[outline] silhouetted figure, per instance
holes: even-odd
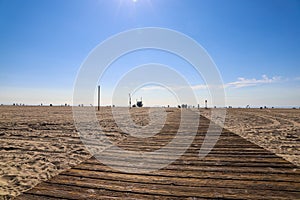
[[[205,100],[205,109],[207,109],[207,100]]]
[[[140,101],[137,100],[136,106],[139,107],[143,107],[142,98],[142,96]]]
[[[50,108],[51,107],[54,105],[50,104]]]
[[[138,107],[142,107],[143,105],[142,101],[137,101],[137,105]]]

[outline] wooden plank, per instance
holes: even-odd
[[[281,169],[287,168],[291,168],[297,173],[299,170],[295,166],[288,162],[284,160],[283,161],[279,160],[279,161],[272,162],[272,160],[266,161],[264,160],[256,161],[255,158],[251,159],[246,159],[242,160],[238,159],[225,160],[217,159],[214,157],[210,157],[213,159],[206,158],[201,160],[200,161],[198,157],[191,157],[187,160],[186,156],[184,160],[180,159],[173,162],[172,164],[175,165],[183,165],[190,164],[188,165],[207,166],[222,166],[243,167],[260,167],[279,168],[283,168]],[[100,161],[96,160],[88,160],[84,163],[89,164],[99,164]],[[162,157],[158,158],[162,160]]]
[[[126,182],[126,185],[122,182],[117,180],[115,181],[99,179],[95,179],[80,177],[66,176],[62,176],[53,178],[50,182],[46,182],[54,185],[61,185],[61,192],[62,194],[65,186],[75,186],[83,188],[89,188],[95,190],[99,189],[103,189],[113,191],[126,192],[130,192],[138,194],[159,195],[167,196],[184,197],[198,197],[203,198],[207,197],[212,198],[222,198],[225,196],[228,198],[236,198],[259,199],[265,199],[266,195],[270,199],[280,199],[287,198],[295,199],[299,196],[298,192],[283,191],[277,190],[258,190],[252,187],[245,189],[231,188],[211,187],[207,187],[203,186],[197,187],[190,186],[188,187],[184,186],[170,185],[162,185],[139,183],[134,183]],[[39,186],[37,186],[36,190],[39,190]]]
[[[157,176],[146,174],[115,173],[110,173],[97,171],[83,170],[76,169],[72,169],[67,172],[61,174],[60,179],[68,179],[67,175],[68,176],[72,176],[84,178],[88,178],[119,181],[137,183],[141,183],[161,185],[191,186],[196,187],[203,186],[208,187],[233,188],[246,189],[250,187],[257,190],[272,190],[293,191],[295,192],[300,190],[300,184],[292,182],[278,182],[274,179],[270,181],[262,180],[259,181],[255,180],[237,180],[233,181],[229,179],[213,179],[205,178],[183,177]],[[48,181],[52,183],[52,180]]]
[[[47,200],[68,200],[68,198],[63,198],[51,196],[44,195],[32,194],[24,193],[23,195],[22,193],[22,198],[20,199],[33,200],[42,200],[40,199]]]
[[[164,167],[164,169],[174,170],[181,171],[185,170],[196,171],[208,171],[215,172],[219,171],[224,172],[248,173],[260,173],[281,174],[291,174],[298,175],[300,174],[300,170],[298,168],[294,168],[288,167],[284,168],[284,166],[280,167],[281,166],[275,167],[256,167],[244,165],[245,166],[223,165],[202,165],[195,163],[195,164],[191,162],[184,162],[183,160],[183,164],[174,164]],[[123,166],[126,164],[128,164],[128,160],[123,158],[115,158],[117,159],[112,158],[109,162],[108,159],[106,162],[110,164],[112,166]],[[153,165],[157,164],[161,164],[160,160],[157,160],[153,159],[152,165],[148,165],[149,169],[151,169]],[[95,169],[97,166],[93,164],[89,164],[90,169]],[[140,168],[144,168],[148,166],[141,166]],[[134,162],[134,159],[129,160]],[[137,159],[136,159],[136,161],[141,161]],[[139,168],[139,166],[135,167]],[[91,167],[94,166],[94,168]]]
[[[182,170],[180,174],[178,171],[172,170],[161,169],[161,170],[150,173],[154,176],[178,177],[202,178],[203,179],[217,179],[224,180],[222,179],[233,180],[253,180],[262,181],[260,180],[269,181],[276,181],[293,182],[298,183],[300,182],[294,174],[277,174],[255,173],[240,173],[226,172],[198,171],[200,172],[196,173],[193,171],[186,170]],[[82,167],[83,165],[81,167],[77,166],[72,169],[87,170],[98,172],[116,173],[116,171],[108,167],[103,165],[102,170],[98,169],[102,166],[99,167],[95,170],[91,170],[91,168],[86,168]],[[130,173],[133,174],[140,174],[144,175],[145,174],[139,173]]]
[[[255,171],[251,173],[244,173],[232,171],[219,170],[217,171],[209,170],[205,171],[199,170],[194,170],[178,168],[169,167],[167,168],[161,169],[157,171],[152,172],[153,175],[183,177],[206,178],[226,179],[235,180],[255,180],[260,181],[258,180],[275,181],[282,181],[300,183],[299,177],[292,173],[288,174],[289,173],[279,173],[265,172],[267,171],[261,172]],[[112,172],[112,169],[106,166],[93,164],[91,165],[83,163],[83,164],[74,167],[73,169],[79,169],[97,171],[101,171]]]
[[[101,189],[102,188],[96,189],[92,189],[87,187],[83,187],[64,185],[54,185],[46,182],[39,185],[38,188],[25,192],[25,194],[17,197],[16,200],[27,200],[27,196],[36,196],[40,199],[43,199],[46,192],[50,196],[61,199],[71,199],[75,200],[82,199],[97,199],[101,200],[106,199],[155,199],[167,200],[182,199],[182,197],[169,196],[161,195],[156,195],[144,194],[134,193],[130,191],[120,191]],[[197,198],[197,200],[206,199],[208,198]],[[51,190],[48,189],[51,188]]]

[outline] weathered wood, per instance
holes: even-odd
[[[144,183],[148,184],[165,185],[190,186],[196,187],[203,186],[207,187],[234,188],[246,189],[252,186],[252,189],[263,190],[277,190],[292,191],[296,192],[299,188],[299,183],[289,182],[280,182],[261,180],[260,181],[254,180],[237,180],[233,181],[229,179],[214,179],[204,178],[184,177],[156,176],[147,174],[147,175],[138,174],[122,173],[110,173],[95,171],[86,170],[71,169],[67,173],[63,173],[59,179],[53,179],[48,182],[54,183],[53,182],[59,183],[63,179],[70,179],[66,176],[71,176],[70,180],[74,177],[87,178],[109,180],[114,181],[119,181],[135,183]]]
[[[38,196],[39,199],[43,199],[46,193],[56,198],[63,199],[68,195],[68,199],[75,199],[73,200],[82,199],[101,199],[99,200],[106,199],[158,199],[167,200],[182,199],[181,197],[158,195],[143,194],[135,193],[129,191],[121,191],[102,189],[101,188],[97,189],[92,189],[87,187],[83,187],[63,185],[56,185],[50,184],[45,182],[43,185],[39,185],[38,191],[28,191],[23,195],[18,197],[17,199],[27,199],[29,195],[32,196]],[[208,198],[197,198],[197,200],[206,199]],[[51,191],[48,190],[51,186]]]
[[[262,167],[239,167],[209,166],[192,166],[187,163],[187,164],[179,166],[173,165],[169,165],[164,168],[164,169],[169,170],[173,170],[182,173],[186,171],[197,173],[206,172],[214,172],[233,173],[251,173],[260,174],[264,173],[271,174],[283,174],[300,175],[299,170],[291,169],[270,168]],[[75,168],[87,169],[91,169],[95,170],[102,167],[100,166],[102,165],[88,164],[90,165],[86,164],[84,165],[76,166]],[[125,162],[118,163],[121,165],[117,165],[114,161],[110,166],[124,166]],[[151,167],[142,167],[144,170],[144,168],[151,169]],[[132,167],[135,168],[139,168],[137,165],[136,167]]]
[[[189,178],[189,177],[193,178],[210,179],[217,179],[224,180],[222,179],[231,180],[247,180],[264,181],[291,182],[300,183],[299,179],[296,179],[294,174],[282,174],[260,173],[259,172],[253,173],[240,173],[221,171],[200,171],[200,170],[196,172],[191,170],[181,170],[181,174],[180,172],[179,174],[177,170],[167,169],[161,169],[161,170],[150,173],[154,176],[178,177]],[[111,173],[121,173],[106,166],[102,165],[86,166],[88,165],[81,165],[73,168],[73,169],[84,170],[97,171]],[[140,173],[130,173],[139,175],[140,174],[144,175],[146,174]],[[64,174],[69,172],[65,172],[62,174]]]
[[[222,197],[237,198],[262,199],[264,196],[268,195],[268,199],[277,199],[289,197],[295,199],[300,195],[296,192],[275,190],[256,189],[255,184],[245,189],[241,189],[236,187],[230,188],[211,186],[206,187],[205,184],[197,187],[189,186],[184,186],[155,184],[151,184],[138,182],[122,182],[118,180],[93,179],[89,178],[72,176],[65,176],[61,175],[61,179],[60,177],[53,178],[49,183],[56,185],[58,184],[61,185],[61,193],[63,193],[64,187],[65,185],[70,186],[78,186],[84,188],[89,188],[95,190],[99,189],[103,189],[113,191],[123,191],[130,192],[138,194],[161,195],[165,196],[186,197],[197,197],[206,198],[204,197],[213,198],[224,198]],[[82,194],[81,197],[87,197]],[[39,186],[36,188],[39,189]]]

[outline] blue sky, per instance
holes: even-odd
[[[272,106],[300,106],[300,2],[291,0],[267,0],[263,1],[249,0],[212,0],[208,1],[194,0],[83,0],[51,0],[47,1],[31,0],[24,1],[10,0],[0,0],[0,103],[10,104],[15,102],[29,104],[52,103],[57,104],[72,103],[73,85],[80,66],[91,50],[110,36],[129,29],[147,27],[162,27],[176,30],[190,36],[206,49],[216,64],[223,79],[226,95],[226,104],[234,106],[244,106],[248,104],[255,106],[265,105]],[[188,64],[161,52],[144,51],[122,58],[112,66],[115,70],[108,71],[100,82],[103,86],[102,101],[104,105],[111,104],[111,96],[114,85],[124,73],[132,67],[146,62],[155,62],[164,63],[172,66],[178,71],[184,74],[195,90],[199,103],[203,104],[204,99],[209,99],[209,94],[205,87],[201,77],[195,77]],[[155,87],[145,89],[137,92],[135,98],[142,96],[148,105],[177,105],[173,96]],[[128,103],[125,98],[124,104]]]

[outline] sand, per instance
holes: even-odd
[[[39,183],[52,177],[64,170],[78,164],[83,160],[89,158],[90,156],[82,144],[73,124],[72,113],[70,108],[58,107],[16,107],[0,106],[0,139],[1,143],[0,154],[0,195],[8,195],[15,196]]]
[[[25,191],[33,187],[42,181],[45,181],[91,157],[91,155],[82,143],[73,121],[72,107],[62,107],[18,106],[0,106],[0,197],[9,197],[16,196]],[[113,119],[110,107],[101,108],[101,113],[96,113],[101,126],[110,140],[116,143],[126,137],[126,134],[119,129]],[[149,120],[148,115],[148,109],[133,109],[132,116],[135,123],[141,125],[147,124]]]
[[[47,180],[68,169],[90,158],[91,155],[82,143],[74,125],[71,107],[24,107],[0,106],[0,195],[2,198],[16,196],[23,192],[32,188],[40,182]],[[231,131],[238,134],[243,137],[299,166],[300,164],[299,158],[300,118],[300,110],[284,109],[228,109],[225,127]],[[112,142],[118,143],[129,136],[118,128],[112,117],[110,108],[101,108],[101,114],[97,114],[102,127]],[[149,123],[148,108],[136,108],[131,110],[132,117],[134,122],[142,126]],[[209,117],[210,109],[204,109],[199,112],[204,116]]]

